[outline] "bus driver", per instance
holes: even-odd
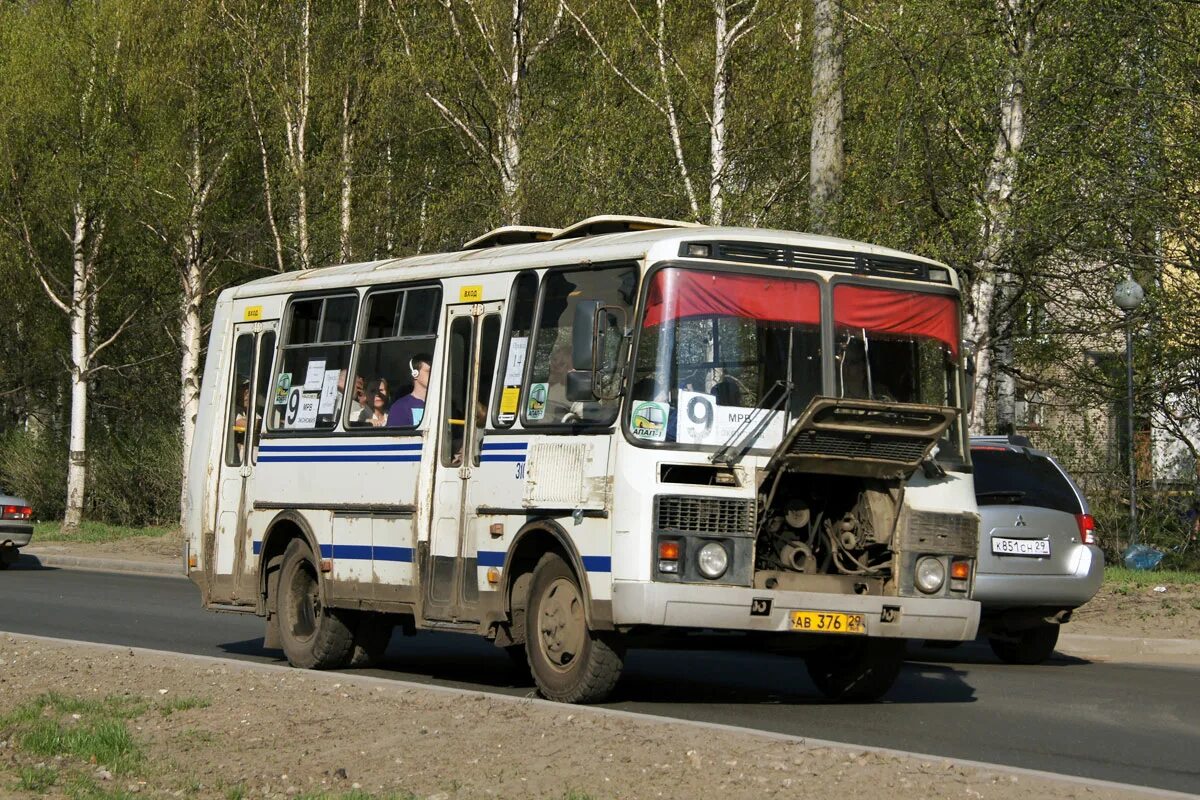
[[[413,380],[413,386],[410,392],[396,400],[389,409],[386,423],[388,427],[414,427],[420,424],[423,416],[431,369],[431,356],[425,353],[418,353],[409,360],[410,373]]]

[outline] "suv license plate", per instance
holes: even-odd
[[[995,537],[991,538],[993,554],[1043,557],[1051,555],[1050,543],[1048,539],[1019,539]]]
[[[792,611],[790,615],[791,629],[795,631],[821,633],[866,634],[866,628],[862,615],[830,612],[804,611]]]

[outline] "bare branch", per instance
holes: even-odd
[[[110,337],[95,347],[88,353],[86,361],[90,363],[105,349],[115,341],[127,329],[130,324],[139,314],[139,310],[135,310],[129,314],[126,318],[117,328]],[[89,368],[88,373],[93,371],[97,368]]]

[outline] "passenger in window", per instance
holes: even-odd
[[[369,413],[370,411],[364,377],[358,374],[354,379],[350,408],[350,420],[361,423],[364,413]]]
[[[361,424],[368,424],[374,427],[386,427],[389,414],[390,399],[387,392],[385,379],[371,381],[365,393],[366,401],[365,405],[356,421]]]
[[[233,428],[235,432],[240,434],[245,432],[247,427],[248,413],[250,402],[250,386],[249,381],[243,381],[240,386]]]
[[[423,416],[431,369],[431,356],[425,353],[421,353],[412,357],[408,363],[413,381],[413,386],[411,392],[396,400],[388,412],[386,423],[387,427],[414,427],[420,424]]]

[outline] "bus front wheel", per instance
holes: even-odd
[[[352,656],[354,645],[353,632],[341,615],[334,609],[325,608],[321,600],[318,571],[310,549],[301,539],[293,539],[288,545],[284,555],[280,574],[279,589],[280,641],[287,659],[293,666],[310,669],[332,669],[346,666]]]
[[[828,698],[840,702],[867,702],[879,699],[891,688],[899,674],[905,656],[905,640],[870,638],[838,643],[810,654],[805,659],[808,673],[819,691]]]
[[[526,620],[526,649],[530,670],[540,693],[549,700],[572,703],[598,702],[609,694],[619,679],[622,667],[622,658],[618,649],[588,628],[584,611],[585,603],[579,581],[565,560],[556,553],[547,553],[539,561],[534,571]]]

